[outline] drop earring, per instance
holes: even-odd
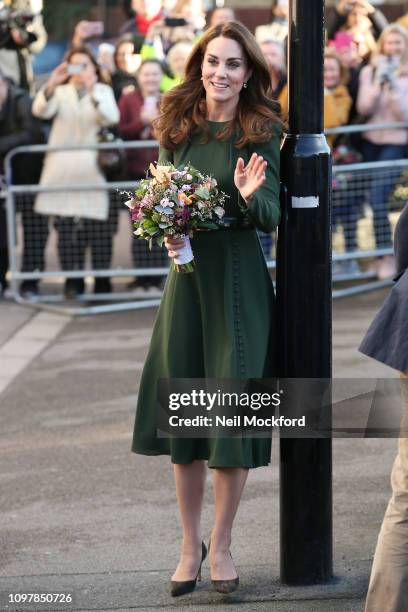
[[[244,82],[243,84],[243,88],[247,88],[247,82]]]

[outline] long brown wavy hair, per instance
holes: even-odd
[[[250,142],[264,142],[272,137],[277,127],[281,128],[280,105],[272,96],[271,80],[266,62],[254,37],[244,25],[237,22],[229,21],[214,26],[204,33],[193,49],[187,61],[183,82],[173,88],[163,96],[159,117],[153,122],[156,137],[164,148],[173,150],[182,142],[190,140],[193,135],[202,131],[206,142],[210,137],[210,130],[206,122],[206,93],[201,79],[202,73],[201,69],[207,45],[215,38],[222,37],[234,40],[241,46],[248,67],[252,69],[252,74],[248,80],[247,87],[241,90],[235,118],[216,134],[216,139],[225,140],[236,135],[235,147],[241,148]]]

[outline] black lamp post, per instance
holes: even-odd
[[[282,220],[279,229],[277,263],[277,289],[279,321],[281,376],[287,378],[331,378],[331,243],[330,220],[331,156],[323,131],[323,62],[324,40],[324,0],[290,0],[289,29],[289,130],[282,148],[282,182],[286,192],[282,206]],[[303,439],[287,438],[280,441],[281,457],[280,467],[281,489],[280,499],[281,563],[281,578],[284,583],[294,585],[328,582],[332,576],[332,546],[331,439]]]

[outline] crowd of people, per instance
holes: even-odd
[[[154,138],[152,123],[159,111],[161,96],[181,81],[188,56],[205,29],[220,22],[238,19],[232,8],[219,7],[206,16],[201,0],[131,0],[133,15],[122,27],[115,45],[102,41],[92,52],[87,44],[96,31],[95,23],[81,20],[75,28],[70,48],[61,64],[54,69],[46,82],[36,92],[31,69],[31,56],[45,45],[46,35],[41,19],[38,15],[27,24],[23,33],[13,25],[0,46],[0,162],[3,166],[5,154],[17,145],[47,142],[58,147],[95,144],[107,137],[142,141]],[[137,180],[143,177],[150,162],[157,159],[157,148],[128,149],[120,164],[94,150],[53,151],[29,166],[16,156],[13,181],[38,184],[45,186],[93,184],[95,190],[64,192],[41,191],[37,196],[26,196],[17,202],[23,225],[23,271],[43,270],[49,223],[51,217],[58,232],[58,251],[61,270],[84,270],[86,249],[90,247],[93,269],[107,269],[111,266],[113,236],[118,226],[118,202],[106,189],[101,189],[107,179]],[[408,121],[408,17],[390,25],[383,14],[366,0],[340,0],[326,21],[327,41],[324,60],[324,127],[329,128],[353,124],[381,124]],[[335,163],[394,160],[406,157],[407,128],[368,130],[353,135],[328,137]],[[269,69],[273,94],[279,100],[283,119],[288,115],[287,58],[288,4],[280,1],[273,4],[271,23],[256,27],[255,35]],[[333,182],[333,227],[343,226],[346,251],[358,250],[357,225],[362,212],[363,197],[351,175],[346,188]],[[378,176],[371,178],[366,201],[372,209],[376,249],[389,248],[392,242],[388,200],[395,184]],[[133,240],[132,255],[135,268],[167,264],[167,254],[158,247],[150,254],[144,242]],[[4,205],[1,209],[0,281],[3,293],[6,288],[7,260]],[[393,255],[376,258],[375,269],[379,278],[391,277],[395,271]],[[71,299],[84,291],[84,279],[66,279],[64,292]],[[162,278],[152,275],[133,279],[131,287],[161,286]],[[94,292],[106,293],[113,289],[109,278],[95,277]],[[352,258],[338,264],[338,272],[351,273],[358,271],[358,261]],[[27,297],[38,294],[38,280],[23,281],[21,290]],[[266,256],[271,254],[272,236],[260,234],[260,240]]]

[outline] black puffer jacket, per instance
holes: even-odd
[[[43,143],[41,123],[31,115],[31,106],[32,102],[28,92],[9,83],[7,98],[0,110],[0,173],[4,173],[4,158],[9,151],[17,146],[35,144]],[[38,155],[21,154],[16,157],[13,166],[13,184],[23,184],[38,183],[42,160],[42,156]]]

